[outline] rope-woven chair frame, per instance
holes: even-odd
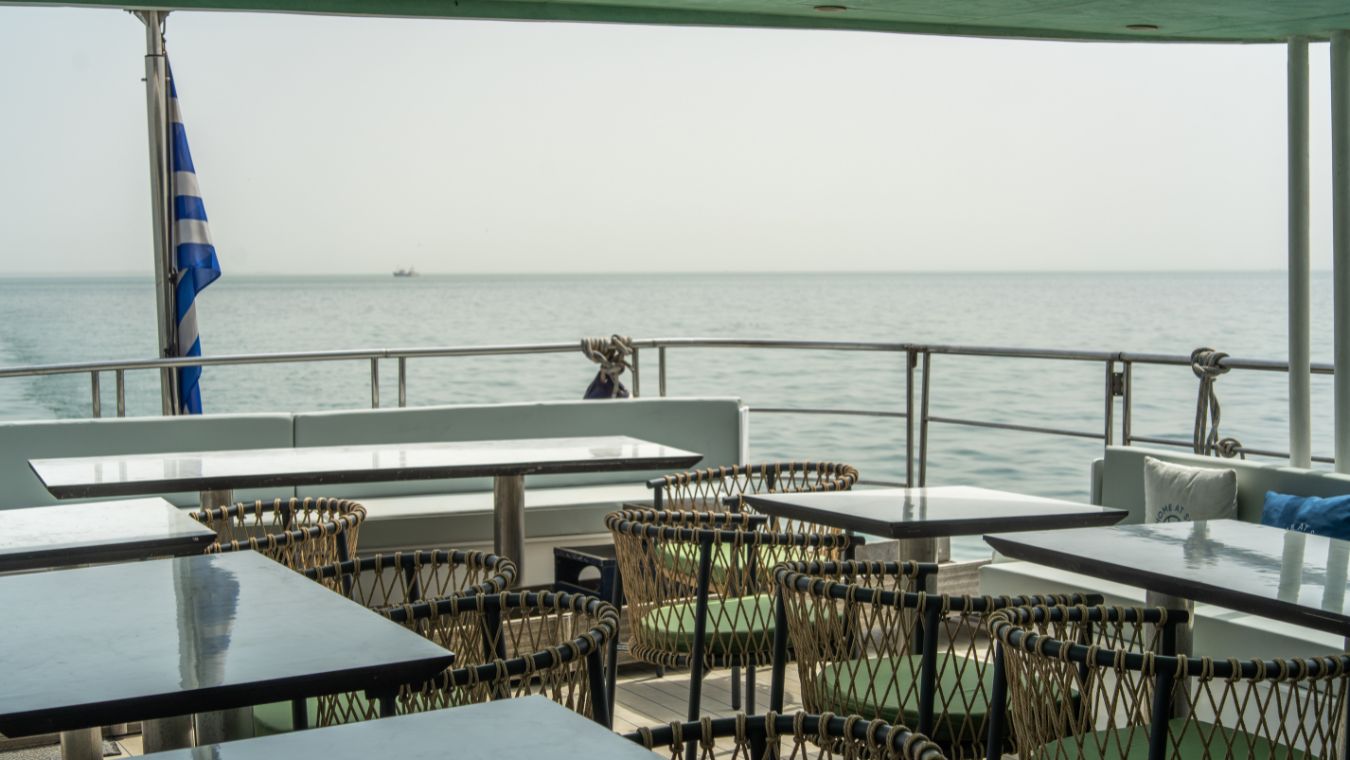
[[[750,716],[740,712],[732,717],[716,719],[705,717],[697,721],[642,728],[623,737],[672,760],[684,760],[692,755],[697,760],[711,760],[729,757],[739,760],[832,760],[836,758],[879,760],[943,760],[941,749],[921,734],[877,720],[865,720],[859,716],[817,715],[801,712],[783,715],[771,713]]]
[[[629,622],[629,654],[645,662],[665,667],[684,668],[701,655],[703,669],[741,665],[769,665],[772,661],[774,614],[772,600],[773,566],[781,562],[832,556],[847,549],[855,539],[843,534],[779,533],[755,529],[766,522],[765,516],[728,512],[681,512],[631,508],[606,515],[606,525],[613,535],[626,597]],[[701,624],[705,634],[700,638],[694,629]]]
[[[319,698],[318,721],[321,726],[521,696],[541,695],[607,726],[612,718],[605,671],[607,644],[618,632],[618,612],[613,606],[593,596],[556,592],[514,592],[460,595],[411,603],[380,610],[381,614],[456,653],[455,666],[424,682],[403,685],[391,704],[382,705],[353,693]]]
[[[771,707],[780,709],[789,643],[797,662],[803,705],[810,712],[857,713],[866,718],[910,723],[943,746],[950,757],[977,758],[985,755],[992,690],[994,649],[985,629],[989,613],[1012,606],[1082,604],[1101,600],[1080,595],[986,596],[953,596],[924,593],[927,578],[938,571],[934,564],[850,561],[783,564],[774,569],[778,592],[778,615],[785,640],[777,645],[784,656],[775,657]],[[1016,746],[1003,736],[999,743],[1002,751],[1016,753]]]
[[[1350,681],[1350,654],[1271,660],[1158,655],[1158,644],[1167,650],[1175,623],[1186,620],[1186,612],[1153,608],[1087,607],[1005,609],[990,616],[990,630],[998,644],[1003,676],[996,688],[1007,688],[1010,719],[1022,742],[1022,758],[1064,758],[1096,753],[1101,757],[1147,752],[1149,758],[1330,758],[1342,756],[1347,686]]]
[[[345,499],[307,498],[276,499],[270,503],[258,501],[192,511],[191,517],[217,533],[217,540],[207,548],[206,553],[255,550],[297,571],[348,559],[356,553],[359,529],[366,516],[366,509],[357,502]]]
[[[424,549],[359,557],[306,570],[306,576],[342,593],[362,605],[377,611],[417,601],[478,593],[497,593],[510,587],[517,577],[517,567],[510,559],[483,552],[440,549]]]
[[[746,494],[783,493],[850,490],[859,478],[858,470],[850,464],[827,462],[776,462],[715,467],[670,474],[648,481],[646,485],[654,491],[654,507],[658,510],[685,511],[755,511],[739,500]],[[836,528],[827,528],[805,522],[771,517],[767,528],[774,532],[838,532]]]

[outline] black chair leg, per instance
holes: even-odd
[[[609,645],[607,666],[607,696],[610,712],[610,726],[612,729],[612,716],[616,702],[617,657],[619,641],[619,633],[616,629],[615,634]],[[623,598],[622,579],[617,566],[609,569],[612,574],[610,581],[611,597],[608,601],[621,613],[620,617],[622,620],[622,602]]]
[[[698,720],[700,716],[702,682],[705,669],[704,655],[705,653],[709,604],[709,587],[711,572],[711,557],[712,543],[711,539],[701,540],[698,573],[698,592],[696,597],[694,638],[690,660],[691,671],[690,692],[688,711],[688,720],[692,722]],[[686,760],[695,760],[698,749],[698,742],[688,742],[686,749]]]
[[[732,710],[740,711],[742,702],[740,683],[740,666],[732,666],[731,671],[731,693],[730,697]]]
[[[755,714],[755,667],[752,662],[745,667],[745,712],[751,715]]]

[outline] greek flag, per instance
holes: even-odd
[[[198,356],[202,354],[197,324],[195,302],[197,294],[217,279],[222,273],[211,241],[204,205],[198,189],[196,176],[181,115],[173,74],[169,68],[168,77],[169,96],[168,111],[171,164],[170,194],[173,199],[171,218],[171,242],[175,263],[175,283],[177,326],[177,352],[180,357]],[[199,384],[202,369],[199,365],[178,368],[180,414],[202,414]]]

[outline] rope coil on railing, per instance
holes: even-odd
[[[606,398],[627,398],[631,394],[619,380],[625,369],[632,368],[627,358],[635,352],[631,337],[615,335],[605,338],[582,338],[580,344],[582,353],[589,359],[599,365],[599,372],[583,397],[587,399]]]
[[[1211,454],[1225,458],[1244,457],[1242,444],[1236,439],[1231,437],[1221,438],[1219,431],[1221,411],[1215,388],[1216,379],[1230,370],[1221,363],[1229,354],[1203,346],[1191,352],[1191,367],[1199,382],[1193,437],[1193,453],[1204,455]]]

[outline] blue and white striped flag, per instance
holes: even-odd
[[[172,215],[171,220],[171,242],[174,253],[177,326],[177,351],[179,357],[200,356],[202,352],[197,325],[195,299],[198,293],[222,275],[214,247],[211,242],[204,205],[198,189],[197,180],[180,111],[173,75],[169,68],[168,79],[169,90],[168,113],[170,131]],[[202,414],[199,382],[202,370],[200,366],[179,367],[179,414]]]

